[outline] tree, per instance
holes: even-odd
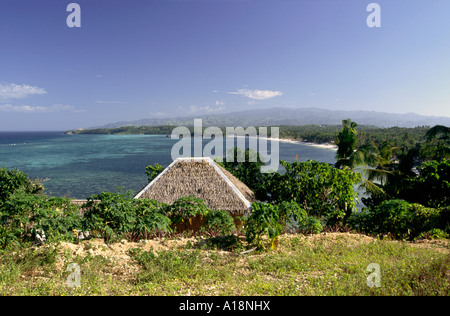
[[[159,175],[164,169],[160,164],[156,163],[152,166],[153,165],[149,165],[144,169],[147,171],[145,171],[148,177],[148,181],[149,183]]]
[[[413,184],[413,189],[409,200],[431,207],[439,208],[449,206],[450,204],[450,161],[445,159],[441,161],[429,161],[422,164],[418,167],[419,176],[414,179]]]
[[[380,160],[379,152],[377,146],[372,143],[367,143],[357,148],[356,149],[357,139],[357,132],[355,128],[359,125],[355,122],[351,121],[351,119],[342,120],[342,129],[337,136],[336,143],[338,147],[335,166],[337,168],[354,170],[358,167],[361,171],[366,172],[370,171],[369,178],[379,177],[382,174],[387,172],[381,169],[371,169],[367,167],[376,165]],[[369,179],[361,177],[361,185],[370,193],[378,195],[384,195],[382,188]]]
[[[428,130],[426,134],[427,141],[421,153],[424,160],[428,160],[430,159],[435,160],[450,159],[450,128],[445,126],[440,125],[436,125]]]
[[[370,161],[373,167],[365,169],[368,176],[367,180],[372,182],[376,180],[380,182],[381,187],[390,180],[391,177],[394,176],[398,163],[396,159],[395,155],[399,147],[392,147],[389,141],[385,141],[376,149],[377,153],[373,155],[373,161]]]
[[[321,218],[330,225],[334,225],[345,221],[348,216],[356,209],[355,201],[357,194],[354,189],[354,185],[358,183],[361,178],[359,174],[351,170],[342,170],[321,162],[309,160],[305,162],[297,162],[289,163],[281,160],[281,164],[287,171],[283,174],[275,174],[267,186],[268,191],[273,201],[279,204],[285,201],[293,201],[297,203],[307,212],[308,216],[315,216]]]
[[[438,136],[441,138],[439,139],[448,140],[449,140],[450,136],[450,127],[448,127],[441,125],[435,125],[435,126],[431,128],[427,131],[426,136],[428,140],[432,140],[432,139],[437,137]]]
[[[265,165],[263,159],[259,153],[251,149],[244,150],[234,147],[233,150],[233,161],[216,162],[230,172],[241,181],[244,183],[254,192],[257,199],[263,200],[267,200],[267,191],[265,187],[266,180],[270,174],[262,173],[260,168]],[[238,159],[238,157],[243,158],[245,159]],[[239,160],[245,160],[243,161],[237,161]]]
[[[379,178],[381,181],[381,186],[385,194],[382,196],[373,195],[368,199],[362,198],[365,205],[372,209],[389,199],[402,199],[412,203],[418,203],[427,207],[440,208],[444,208],[449,206],[450,187],[450,177],[449,162],[450,155],[449,128],[444,126],[438,125],[420,132],[421,137],[413,143],[394,147],[390,147],[390,145],[380,146],[378,163],[373,171],[383,170],[386,174],[386,178]],[[375,177],[375,174],[370,175]]]
[[[356,148],[357,136],[356,138],[357,133],[355,129],[358,125],[356,122],[352,122],[350,118],[342,121],[342,129],[339,133],[335,142],[338,148],[336,155],[337,163],[336,161],[335,167],[339,168],[344,167],[348,167],[352,169],[356,163],[355,146]]]

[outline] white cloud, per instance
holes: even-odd
[[[223,101],[222,101],[217,100],[215,103],[216,106],[222,106],[226,103]]]
[[[20,105],[2,104],[4,105],[0,105],[0,112],[6,112],[29,113],[44,113],[57,112],[72,111],[76,112],[74,108],[75,107],[73,107],[69,105],[57,104],[49,106],[38,106]]]
[[[45,89],[33,86],[27,85],[20,85],[12,83],[13,84],[0,84],[0,99],[20,99],[25,98],[32,95],[39,95],[47,93]]]
[[[283,92],[277,91],[266,90],[262,90],[254,89],[256,90],[242,89],[237,90],[239,91],[232,92],[228,92],[229,94],[233,94],[242,95],[248,98],[256,100],[263,100],[272,98],[277,96],[281,96]]]

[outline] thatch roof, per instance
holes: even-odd
[[[250,210],[252,202],[256,200],[254,194],[245,184],[240,181],[229,172],[217,164],[210,157],[203,157],[199,158],[179,158],[174,161],[140,192],[134,198],[148,198],[170,204],[182,197],[193,196],[203,199],[206,205],[211,209],[220,209],[228,211],[233,215],[242,215]]]

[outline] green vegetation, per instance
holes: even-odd
[[[171,219],[174,224],[183,223],[185,230],[190,222],[197,216],[202,217],[207,215],[210,210],[205,204],[203,200],[192,196],[182,197],[177,200],[171,205],[167,209],[166,213]]]
[[[56,295],[161,295],[252,296],[349,295],[362,296],[371,295],[448,296],[450,292],[449,274],[450,260],[448,243],[433,244],[429,243],[418,244],[381,240],[357,234],[330,233],[309,236],[297,235],[281,235],[278,251],[242,253],[231,251],[218,251],[208,246],[201,238],[172,240],[166,239],[144,243],[121,243],[108,246],[94,239],[75,244],[62,243],[51,246],[4,250],[0,251],[0,295],[37,295],[41,296]],[[79,287],[70,287],[66,284],[70,271],[66,271],[69,262],[80,265],[81,283]],[[366,280],[371,276],[366,267],[371,263],[377,263],[380,267],[380,287],[369,287]]]
[[[257,199],[263,201],[267,199],[267,187],[266,174],[261,173],[261,167],[265,164],[260,154],[249,150],[243,151],[242,149],[234,147],[233,152],[233,157],[232,161],[215,162],[217,163],[232,173],[236,177],[250,188],[254,192]]]
[[[103,238],[107,241],[113,241],[121,238],[125,235],[134,240],[146,237],[150,237],[162,231],[170,231],[170,220],[164,215],[163,211],[167,205],[152,200],[132,199],[131,193],[102,193],[98,195],[94,195],[88,199],[87,203],[83,206],[86,210],[83,216],[83,230],[90,231],[94,236]]]
[[[236,231],[236,226],[233,218],[228,211],[221,210],[209,210],[206,214],[202,229],[203,232],[212,237],[223,236],[233,235]]]
[[[264,248],[263,241],[263,237],[268,236],[270,243],[270,248],[274,250],[278,249],[279,237],[283,231],[287,231],[289,225],[289,230],[293,231],[297,231],[306,229],[309,232],[313,232],[318,233],[322,230],[320,225],[320,230],[316,231],[311,231],[310,223],[311,221],[306,212],[299,204],[293,201],[289,202],[285,201],[277,205],[266,203],[252,203],[252,212],[246,221],[245,229],[247,242],[251,245],[256,245],[256,247],[260,249]]]
[[[256,192],[257,202],[253,203],[251,215],[234,220],[227,211],[209,209],[202,200],[194,197],[182,197],[170,205],[147,199],[132,199],[132,192],[112,193],[106,192],[91,196],[84,205],[75,205],[68,199],[45,196],[41,181],[30,179],[20,171],[0,168],[0,270],[0,294],[39,295],[88,295],[143,294],[174,295],[178,294],[265,295],[449,295],[450,175],[450,146],[449,129],[443,126],[411,129],[378,129],[361,127],[347,118],[337,131],[328,126],[317,140],[328,134],[338,146],[335,166],[310,160],[303,162],[280,162],[285,169],[280,173],[261,173],[262,159],[257,155],[257,162],[249,162],[254,152],[234,150],[234,156],[243,155],[245,162],[225,162],[221,165]],[[135,270],[124,277],[112,277],[117,271],[116,263],[109,256],[93,255],[94,249],[106,252],[119,240],[122,246],[133,243],[127,254]],[[74,261],[83,267],[83,287],[70,289],[63,283],[68,273],[60,266]],[[367,265],[377,263],[382,271],[381,286],[373,288],[367,285]],[[162,250],[144,247],[148,241],[160,242],[182,240],[181,237],[191,237],[183,246]],[[355,188],[359,183],[366,188],[368,196],[362,199],[366,206],[358,213],[355,202],[358,197]],[[164,169],[156,164],[145,169],[150,182]],[[313,131],[323,127],[285,128],[290,136],[298,139],[296,131],[309,128]],[[200,230],[189,231],[194,218],[204,224]],[[89,254],[84,256],[67,248],[82,246]],[[423,240],[431,240],[426,248],[417,247]],[[334,233],[323,235],[318,233],[350,231],[355,234]],[[108,244],[100,246],[91,242],[100,239]],[[88,231],[91,240],[82,240]]]
[[[396,128],[389,130],[396,133],[385,133],[384,137],[376,132],[370,137],[359,130],[358,124],[348,119],[343,121],[341,129],[336,136],[337,152],[335,166],[312,161],[288,163],[284,161],[280,162],[285,169],[284,173],[262,174],[258,169],[263,163],[259,157],[256,163],[222,163],[224,167],[255,191],[258,199],[268,204],[257,208],[254,220],[259,216],[256,232],[252,238],[258,241],[258,236],[264,232],[274,241],[279,234],[279,221],[280,211],[276,208],[283,202],[297,202],[307,215],[310,223],[316,222],[324,227],[338,227],[381,236],[388,235],[401,239],[414,239],[434,236],[446,238],[450,232],[449,210],[450,184],[450,145],[449,128],[441,126],[430,128],[402,129],[415,132],[408,136]],[[364,187],[368,196],[361,199],[366,206],[361,212],[356,212],[355,201],[357,197],[354,188],[358,183]],[[246,157],[256,153],[246,151]]]
[[[66,134],[106,134],[129,135],[149,134],[156,135],[170,135],[172,131],[176,126],[170,125],[166,125],[162,126],[125,126],[114,128],[107,128],[87,129],[83,129],[67,131]]]
[[[33,194],[43,191],[43,185],[38,181],[32,181],[22,172],[16,169],[10,170],[5,169],[7,168],[0,168],[0,203],[8,199],[10,195],[17,192],[21,192]]]
[[[352,170],[359,167],[363,176],[363,184],[370,196],[362,199],[367,207],[360,214],[352,214],[352,227],[366,233],[377,234],[390,234],[398,238],[414,239],[420,236],[435,236],[446,237],[450,232],[450,223],[448,214],[450,191],[450,146],[449,129],[442,126],[436,126],[427,130],[424,138],[414,144],[404,144],[400,146],[394,146],[388,141],[368,143],[356,148],[357,124],[345,119],[342,131],[339,135],[340,142],[339,147],[343,150],[338,150],[336,167]]]
[[[388,140],[394,147],[401,146],[405,146],[409,147],[413,146],[418,142],[426,138],[426,134],[430,127],[423,127],[407,128],[399,127],[383,128],[368,126],[358,125],[357,147],[371,143],[376,143],[380,144]],[[283,139],[290,139],[315,143],[334,143],[338,134],[342,130],[342,125],[303,125],[299,126],[291,125],[278,125],[279,129],[279,137]],[[180,125],[162,125],[160,126],[124,126],[116,128],[107,128],[91,129],[73,130],[65,132],[69,134],[115,134],[119,135],[124,134],[135,134],[170,135],[175,127]],[[186,126],[193,135],[194,131],[193,126]],[[226,127],[220,127],[224,136],[226,133]],[[271,130],[267,129],[269,138]],[[203,130],[208,127],[204,126]],[[443,131],[436,131],[440,133]]]
[[[290,163],[282,161],[281,164],[287,171],[283,174],[275,173],[268,176],[268,184],[270,199],[273,203],[280,203],[284,201],[294,201],[300,204],[306,211],[308,215],[315,216],[323,220],[326,225],[335,225],[342,222],[354,211],[356,210],[355,199],[357,195],[354,189],[355,184],[359,182],[360,176],[358,173],[347,170],[341,170],[324,163],[309,160],[305,162],[296,162]]]
[[[338,148],[335,166],[310,160],[303,162],[280,162],[284,169],[283,173],[261,173],[260,168],[264,163],[259,155],[249,150],[243,152],[235,148],[234,157],[243,156],[245,162],[224,162],[220,164],[253,190],[259,202],[252,204],[253,213],[244,220],[243,230],[239,229],[239,233],[246,236],[250,246],[276,249],[278,237],[285,232],[318,232],[329,227],[337,227],[341,229],[413,239],[423,236],[447,236],[450,232],[448,209],[450,192],[449,133],[448,128],[441,126],[430,128],[403,129],[404,133],[414,131],[407,137],[394,127],[395,134],[386,133],[383,141],[375,128],[360,128],[357,123],[346,119],[334,138]],[[18,170],[1,170],[2,243],[33,241],[41,230],[46,233],[47,237],[73,240],[80,231],[89,231],[106,240],[116,240],[125,236],[134,240],[167,234],[175,234],[174,228],[188,228],[195,217],[207,222],[203,232],[215,237],[219,234],[231,235],[235,228],[227,224],[228,220],[217,210],[209,210],[202,201],[193,197],[184,197],[170,205],[148,200],[135,200],[128,194],[103,193],[89,198],[87,203],[82,207],[83,213],[66,200],[46,197],[41,193],[43,186],[37,181],[31,181]],[[367,208],[357,214],[355,201],[358,197],[355,191],[356,184],[363,184],[370,196],[362,198]],[[150,182],[164,169],[158,164],[145,168]],[[290,136],[303,129],[316,130],[318,126],[289,127]],[[268,237],[270,242],[263,246],[262,237]],[[249,162],[251,155],[257,155],[256,162]],[[320,127],[329,134],[332,128]],[[290,209],[286,211],[287,202]],[[123,132],[133,127],[127,127]]]
[[[34,241],[51,240],[57,240],[63,236],[69,240],[73,240],[74,236],[72,230],[80,228],[81,220],[78,207],[72,205],[70,199],[50,197],[40,194],[44,188],[39,181],[32,181],[24,174],[16,170],[7,170],[1,167],[0,172],[0,186],[1,190],[0,199],[0,247]]]
[[[425,207],[419,204],[409,203],[403,200],[387,200],[371,209],[364,209],[362,212],[353,214],[351,221],[363,231],[369,233],[375,234],[381,232],[388,233],[397,239],[414,239],[418,237],[422,237],[427,235],[439,237],[448,238],[448,227],[449,209],[437,209]]]
[[[27,193],[20,189],[9,193],[0,203],[0,248],[4,248],[20,246],[26,247],[37,243],[65,241],[72,242],[78,242],[87,232],[90,238],[101,238],[110,243],[125,238],[132,241],[164,236],[173,236],[182,232],[177,231],[176,225],[181,224],[186,228],[195,216],[206,217],[207,223],[205,228],[211,236],[215,236],[219,233],[231,233],[235,231],[234,222],[224,215],[222,210],[208,210],[203,200],[193,197],[182,197],[170,205],[147,199],[133,199],[131,192],[119,193],[112,193],[106,192],[92,196],[81,206],[72,204],[70,199],[50,197],[41,194]],[[14,175],[21,179],[23,174],[15,171]],[[23,186],[28,186],[29,182],[25,182]]]
[[[148,182],[150,183],[153,179],[157,177],[159,173],[160,173],[165,169],[160,164],[156,163],[152,166],[153,165],[149,165],[146,167],[146,171],[145,171],[148,177]]]

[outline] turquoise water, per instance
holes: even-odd
[[[116,192],[121,188],[126,190],[131,189],[136,193],[147,184],[147,177],[144,170],[147,165],[157,163],[166,166],[172,162],[171,153],[172,146],[179,140],[173,140],[163,135],[66,135],[62,132],[0,132],[0,167],[5,167],[9,169],[16,168],[24,172],[31,178],[49,179],[44,183],[48,195],[61,196],[82,199],[104,191]],[[309,159],[330,163],[335,163],[335,151],[301,144],[294,144],[279,142],[280,160],[293,162],[297,154],[299,162]],[[210,140],[203,140],[204,145]]]

